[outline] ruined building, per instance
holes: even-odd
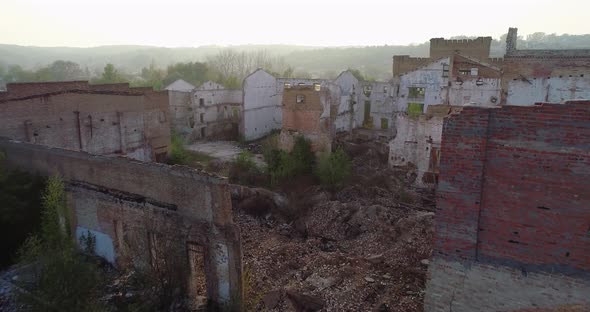
[[[502,103],[510,105],[527,105],[538,102],[561,102],[569,100],[590,98],[590,49],[552,50],[517,50],[517,28],[510,28],[507,38],[507,48],[503,63],[502,96]]]
[[[440,173],[437,195],[435,246],[430,264],[425,299],[425,311],[590,311],[590,260],[589,256],[590,184],[590,101],[571,101],[564,104],[540,104],[533,106],[505,106],[498,108],[466,107],[459,113],[445,118],[442,134]]]
[[[517,30],[511,27],[507,40],[507,50],[504,59],[489,58],[490,37],[468,40],[453,40],[431,39],[431,58],[413,58],[406,56],[394,56],[394,65],[393,69],[395,94],[394,121],[396,137],[390,142],[390,157],[389,162],[391,166],[405,166],[411,164],[416,166],[418,175],[416,182],[421,186],[434,186],[437,182],[443,117],[466,106],[495,107],[502,105],[533,105],[538,102],[562,102],[569,99],[590,98],[590,79],[584,74],[590,67],[590,50],[518,50],[516,46]]]
[[[155,270],[166,268],[173,279],[168,281],[180,289],[187,289],[188,296],[195,301],[200,297],[206,297],[212,306],[224,306],[239,310],[242,297],[242,258],[239,228],[233,223],[231,200],[227,180],[183,166],[171,166],[150,162],[140,162],[119,157],[108,157],[8,140],[0,138],[0,149],[3,154],[2,165],[48,175],[59,175],[66,184],[68,209],[66,217],[78,243],[83,244],[80,239],[84,235],[92,234],[95,239],[94,252],[112,264],[122,268],[151,266]]]
[[[336,133],[347,132],[360,127],[376,130],[379,136],[390,138],[393,134],[393,113],[394,102],[391,84],[387,82],[374,82],[360,81],[349,71],[344,71],[335,80],[322,79],[276,78],[260,68],[244,79],[243,87],[244,93],[244,114],[242,119],[241,132],[245,140],[254,140],[269,134],[272,130],[280,130],[283,126],[283,115],[282,102],[284,90],[294,86],[306,85],[324,88],[334,85],[338,88],[339,99],[333,99],[338,105],[334,126]]]
[[[102,155],[119,155],[146,161],[164,161],[169,150],[170,140],[170,130],[168,112],[168,95],[164,92],[155,92],[149,88],[129,88],[128,84],[89,85],[87,81],[74,81],[70,82],[12,83],[7,85],[7,91],[0,94],[0,136],[21,141]]]
[[[227,89],[223,86],[211,81],[205,82],[201,86],[193,88],[187,83],[178,80],[166,88],[172,89],[169,91],[170,101],[170,112],[173,117],[172,122],[175,131],[189,139],[189,141],[201,139],[238,139],[239,127],[241,122],[242,108],[242,90],[237,90]]]
[[[335,122],[340,103],[339,88],[335,85],[321,87],[320,83],[315,85],[306,85],[290,86],[283,91],[282,104],[282,108],[283,124],[279,142],[282,149],[291,150],[294,143],[294,139],[298,136],[303,136],[311,142],[313,152],[330,152],[332,140],[335,133]]]

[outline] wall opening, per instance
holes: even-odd
[[[305,103],[305,95],[296,95],[296,103],[301,104]]]
[[[410,117],[416,118],[422,114],[423,112],[424,104],[422,103],[408,103],[407,112]]]
[[[425,88],[423,87],[410,87],[408,88],[409,90],[408,98],[409,98],[417,100],[424,100],[425,96]]]
[[[364,106],[364,115],[363,124],[365,124],[369,123],[370,119],[371,105],[371,101],[365,101]]]
[[[199,310],[207,306],[207,293],[205,269],[205,248],[202,246],[188,241],[186,246],[187,250],[187,254],[189,267],[189,275],[188,284],[189,298],[193,298],[192,303],[191,301],[192,309]]]

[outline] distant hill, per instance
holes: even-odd
[[[205,61],[207,56],[214,54],[227,47],[215,46],[204,46],[193,48],[165,48],[149,46],[104,46],[89,48],[23,46],[0,44],[0,66],[19,65],[27,69],[35,69],[59,60],[66,60],[79,63],[83,68],[87,67],[91,72],[100,71],[108,62],[128,73],[139,73],[143,67],[147,67],[153,62],[161,68],[177,62],[198,61]],[[298,70],[308,72],[313,75],[329,78],[348,68],[359,68],[366,76],[386,80],[391,74],[391,60],[393,55],[428,56],[429,42],[420,44],[401,46],[328,47],[316,47],[289,45],[242,45],[228,47],[239,51],[255,51],[264,50],[273,55],[283,57],[286,63]],[[590,35],[562,35],[535,33],[519,40],[518,47],[524,49],[543,49],[590,48]],[[492,56],[501,58],[505,49],[505,36],[493,41],[491,51]],[[464,36],[451,37],[456,39],[469,38]]]

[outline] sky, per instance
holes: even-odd
[[[590,33],[590,25],[587,21],[590,13],[590,0],[504,0],[486,1],[464,0],[290,0],[159,0],[0,0],[0,43],[33,46],[55,46],[88,47],[107,45],[148,45],[166,47],[194,47],[204,45],[281,44],[317,46],[351,46],[422,43],[434,37],[447,37],[459,35],[501,37],[511,26],[519,28],[519,35],[525,36],[533,32],[580,34]]]

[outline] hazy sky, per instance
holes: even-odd
[[[489,1],[461,0],[295,0],[288,1],[276,0],[140,0],[0,0],[0,43],[43,46],[73,46],[82,47],[121,44],[135,44],[171,47],[208,45],[257,44],[294,44],[320,46],[404,44],[425,42],[432,37],[447,37],[455,35],[475,35],[499,37],[511,26],[518,26],[520,36],[535,32],[581,34],[590,33],[590,0],[493,0]]]

